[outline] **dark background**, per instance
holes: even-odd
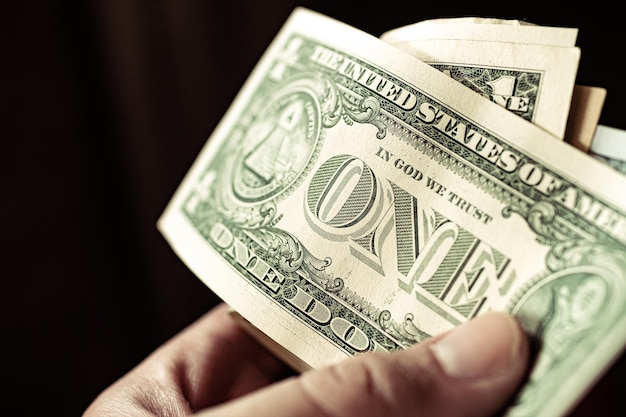
[[[583,9],[568,2],[554,4],[451,2],[273,1],[112,0],[108,1],[22,1],[3,5],[0,74],[2,154],[2,257],[2,308],[3,414],[38,415],[80,415],[92,398],[158,346],[219,301],[175,256],[154,225],[175,189],[263,51],[296,5],[309,7],[376,35],[392,28],[435,17],[479,16],[526,20],[537,24],[580,28],[578,42],[582,52],[577,83],[607,88],[608,93],[600,123],[626,130],[624,70],[621,61],[624,49],[624,14],[595,2]],[[619,382],[626,376],[626,361],[621,358],[578,409],[576,415],[624,415],[619,405],[626,391]]]

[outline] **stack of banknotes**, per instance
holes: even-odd
[[[493,309],[513,313],[533,336],[538,358],[526,384],[505,415],[512,416],[562,416],[568,412],[621,353],[626,343],[626,192],[624,132],[598,123],[606,91],[600,87],[575,85],[581,50],[576,45],[577,29],[540,26],[516,21],[473,18],[437,19],[391,30],[379,38],[301,7],[295,10],[269,47],[199,155],[158,222],[159,229],[181,259],[208,287],[232,307],[235,316],[260,340],[298,370],[314,369],[362,352],[401,350]]]

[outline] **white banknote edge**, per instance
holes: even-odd
[[[596,154],[619,160],[626,161],[626,131],[612,127],[603,125],[598,125],[591,143],[590,151]]]
[[[462,20],[448,19],[441,21],[435,19],[422,21],[390,30],[383,33],[380,37],[384,41],[392,43],[424,39],[447,39],[510,42],[568,47],[575,46],[578,33],[578,29],[535,25],[519,25],[488,23],[470,23]]]

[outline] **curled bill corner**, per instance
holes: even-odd
[[[626,161],[626,131],[605,125],[598,125],[590,147],[590,151],[596,154],[624,161]]]

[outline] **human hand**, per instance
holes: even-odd
[[[195,413],[201,417],[273,416],[388,417],[420,415],[425,416],[489,416],[501,411],[525,377],[529,358],[528,339],[515,320],[510,316],[500,313],[488,313],[453,330],[401,351],[390,353],[364,353],[318,370],[312,370],[296,376],[282,363],[251,338],[229,315],[225,305],[220,305],[166,343],[98,396],[85,412],[82,417],[123,416],[182,416]]]

